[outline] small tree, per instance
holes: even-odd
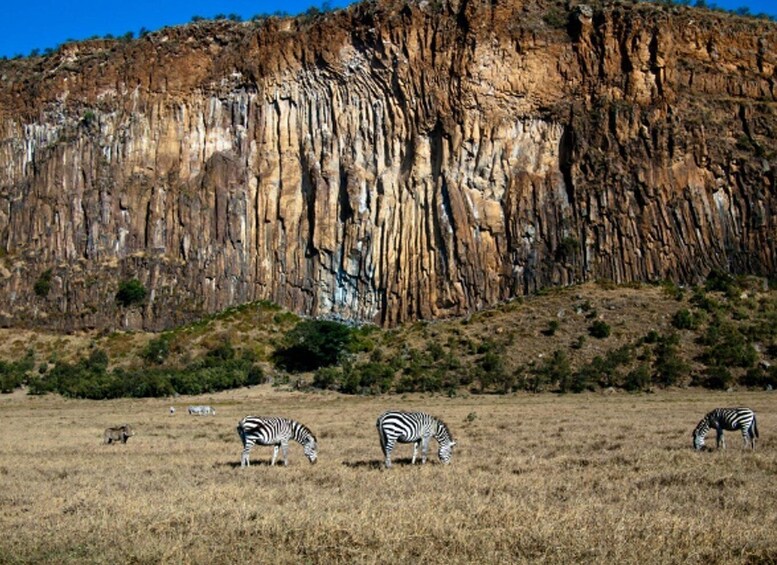
[[[282,344],[275,352],[273,356],[276,365],[286,370],[295,372],[315,370],[319,368],[337,364],[346,352],[352,340],[352,332],[347,326],[333,321],[317,320],[304,320],[286,334],[283,339]]]
[[[151,364],[161,364],[166,360],[170,352],[169,339],[165,336],[160,336],[149,341],[141,354],[141,357]]]
[[[654,368],[656,381],[666,386],[674,385],[684,376],[688,374],[690,367],[680,356],[678,351],[679,347],[679,338],[675,333],[660,337],[656,347],[655,352],[656,356]]]
[[[34,285],[34,291],[37,296],[43,298],[49,294],[51,286],[52,273],[52,269],[48,269],[42,273],[37,280]]]
[[[116,295],[116,300],[121,306],[128,307],[135,304],[140,304],[146,299],[147,291],[137,278],[136,278],[120,282],[118,291]]]

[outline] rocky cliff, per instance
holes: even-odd
[[[37,324],[64,330],[120,327],[158,329],[239,303],[265,298],[302,313],[392,325],[406,320],[462,314],[542,287],[605,277],[617,282],[666,279],[693,283],[714,267],[765,275],[777,272],[777,84],[777,24],[701,10],[639,3],[588,4],[500,0],[384,1],[364,3],[316,18],[270,19],[252,23],[204,22],[159,31],[132,42],[95,41],[65,45],[48,57],[0,62],[0,319],[7,325]],[[114,299],[119,281],[135,277],[150,291],[143,306],[121,307]]]

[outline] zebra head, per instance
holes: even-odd
[[[456,444],[456,441],[449,440],[451,441],[439,443],[438,456],[441,461],[446,464],[450,463],[453,453],[453,448]]]
[[[308,439],[303,445],[303,450],[305,455],[309,460],[311,464],[315,464],[317,460],[317,444],[315,438],[311,435]]]
[[[710,428],[707,415],[697,424],[697,425],[692,434],[692,440],[693,448],[698,451],[703,450],[705,443],[705,438]]]

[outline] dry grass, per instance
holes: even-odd
[[[33,398],[17,393],[0,398],[0,532],[0,563],[138,562],[142,563],[303,562],[467,562],[752,563],[777,561],[777,481],[777,393],[732,393],[676,392],[651,395],[507,396],[365,398],[284,392],[264,386],[206,397],[175,399],[179,414],[168,416],[169,400],[73,401],[52,396]],[[447,420],[459,444],[452,465],[407,466],[411,446],[400,446],[391,472],[380,469],[381,456],[373,421],[388,407],[425,409]],[[240,446],[235,423],[246,414],[291,415],[312,427],[321,443],[319,463],[311,467],[296,444],[291,448],[289,468],[269,467],[270,448],[255,448],[251,469],[238,468]],[[690,431],[706,410],[723,405],[746,405],[756,409],[762,438],[756,453],[743,451],[739,435],[730,435],[728,451],[696,453],[690,449]],[[100,443],[104,427],[129,421],[138,433],[125,445],[105,446]],[[190,417],[182,410],[189,403],[211,403],[219,409],[216,417]]]

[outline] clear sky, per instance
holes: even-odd
[[[279,10],[294,14],[304,11],[313,6],[321,8],[323,2],[310,0],[257,0],[252,2],[247,0],[115,0],[110,2],[91,0],[41,0],[30,2],[16,0],[4,3],[3,14],[0,20],[0,56],[28,55],[33,49],[55,48],[68,39],[84,39],[94,35],[109,35],[120,36],[131,30],[137,36],[139,30],[144,27],[150,31],[166,26],[187,23],[194,16],[212,17],[218,14],[236,14],[245,19],[259,13],[272,13]],[[777,0],[707,0],[708,4],[715,4],[728,10],[745,6],[754,14],[764,12],[777,18]],[[328,4],[333,8],[344,7],[355,0],[330,0]]]

